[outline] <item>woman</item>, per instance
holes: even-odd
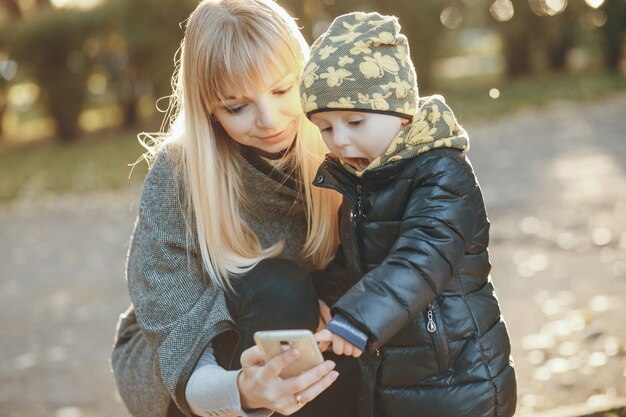
[[[127,277],[132,304],[120,318],[112,363],[120,394],[133,416],[198,415],[268,415],[273,411],[285,414],[352,416],[353,385],[349,380],[351,364],[343,366],[341,382],[326,390],[337,378],[334,361],[327,361],[296,378],[281,380],[277,374],[296,357],[286,353],[265,364],[258,349],[253,347],[252,334],[259,329],[317,328],[320,311],[309,273],[324,267],[333,256],[337,243],[336,216],[339,195],[310,186],[325,149],[315,128],[302,116],[297,83],[309,49],[293,20],[271,0],[206,0],[200,3],[188,20],[175,79],[174,99],[167,116],[171,123],[166,133],[148,136],[152,166],[144,185],[138,218],[129,253]]]

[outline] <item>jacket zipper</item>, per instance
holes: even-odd
[[[359,184],[356,185],[357,197],[356,202],[353,202],[352,207],[350,214],[351,221],[356,231],[356,222],[359,218],[363,217],[362,208],[362,186]]]
[[[430,302],[425,313],[427,323],[426,327],[431,339],[437,359],[440,373],[446,373],[449,369],[449,365],[448,356],[449,356],[447,343],[445,337],[442,320],[436,320],[434,312],[435,306]],[[439,327],[437,324],[439,321]]]

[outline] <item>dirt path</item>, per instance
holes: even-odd
[[[482,184],[492,223],[492,275],[511,334],[519,380],[520,414],[588,401],[593,404],[626,395],[626,328],[623,324],[626,285],[626,93],[598,102],[578,104],[562,103],[540,110],[531,110],[487,124],[467,124],[473,144],[469,154]],[[131,189],[120,192],[82,196],[48,197],[35,202],[21,201],[0,208],[0,416],[7,417],[128,417],[118,397],[107,365],[116,319],[129,302],[123,275],[125,258],[140,190]]]

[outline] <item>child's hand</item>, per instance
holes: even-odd
[[[329,307],[328,307],[326,303],[320,299],[319,300],[320,311],[320,315],[319,324],[317,330],[318,332],[324,328],[332,318]]]
[[[332,344],[332,350],[335,354],[340,355],[352,356],[356,358],[362,355],[362,351],[355,346],[339,336],[326,329],[324,329],[314,334],[315,338],[319,345],[321,352],[326,352]]]

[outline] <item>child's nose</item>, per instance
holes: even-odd
[[[339,130],[336,130],[333,134],[333,138],[334,142],[337,147],[345,147],[349,145],[350,141],[347,135]]]

